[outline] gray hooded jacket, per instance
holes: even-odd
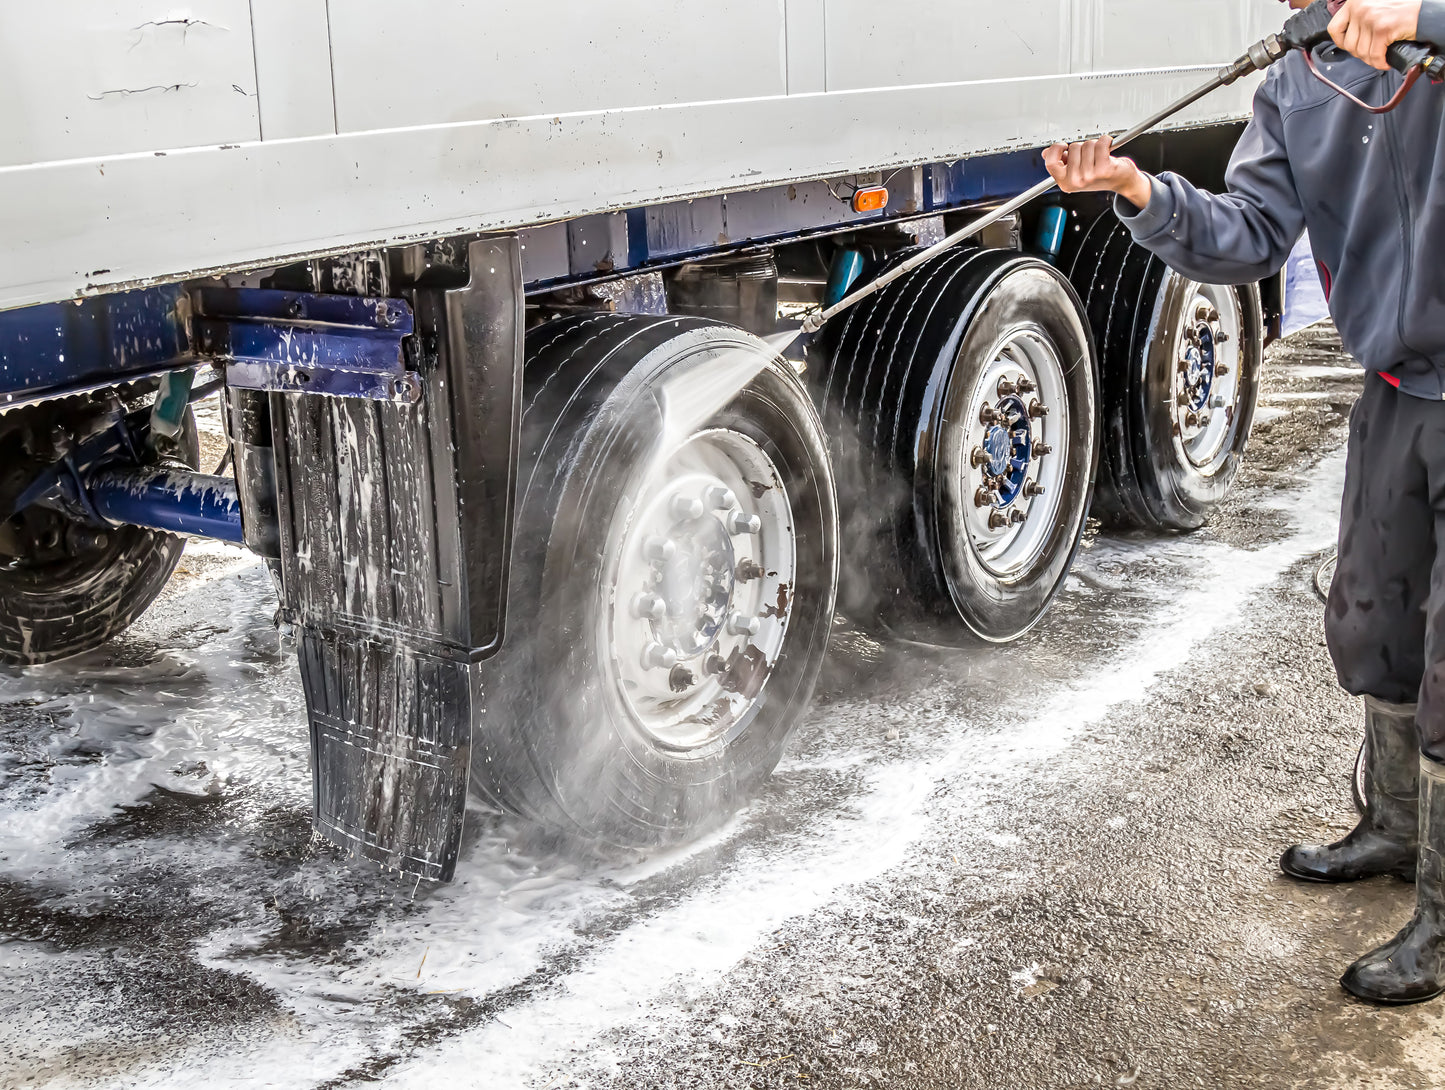
[[[1238,284],[1260,280],[1278,271],[1306,227],[1331,313],[1347,350],[1368,369],[1382,372],[1403,391],[1421,397],[1445,400],[1445,88],[1421,80],[1392,113],[1375,116],[1350,103],[1311,76],[1303,56],[1295,52],[1274,66],[1255,95],[1253,116],[1232,155],[1224,194],[1208,194],[1168,171],[1151,180],[1152,197],[1142,212],[1119,196],[1114,209],[1136,240],[1182,274],[1202,282]],[[1349,55],[1327,46],[1315,54],[1320,70],[1367,103],[1383,104],[1401,84],[1397,72],[1380,72]],[[1423,0],[1418,37],[1445,47],[1445,0]]]

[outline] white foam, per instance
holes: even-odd
[[[1311,471],[1307,487],[1272,501],[1289,536],[1252,551],[1198,538],[1101,542],[1082,563],[1096,566],[1188,568],[1190,579],[1165,581],[1152,593],[1173,595],[1135,631],[1120,632],[1120,649],[1107,666],[1034,693],[991,729],[928,708],[941,727],[906,735],[887,754],[830,753],[782,766],[783,775],[826,768],[857,783],[845,803],[795,827],[741,843],[726,867],[690,880],[682,895],[653,906],[642,900],[647,882],[735,840],[747,817],[701,844],[639,863],[570,863],[528,846],[523,827],[505,824],[462,861],[456,885],[433,893],[420,910],[381,916],[342,961],[255,953],[277,924],[260,909],[234,918],[200,943],[204,960],[251,976],[276,991],[298,1020],[287,1039],[222,1047],[202,1042],[178,1060],[189,1082],[232,1085],[310,1086],[354,1063],[404,1047],[381,1002],[394,989],[487,996],[528,981],[526,998],[507,1008],[500,1019],[462,1033],[390,1069],[384,1080],[400,1086],[466,1085],[541,1086],[571,1064],[608,1065],[607,1034],[621,1027],[657,1032],[784,924],[851,896],[851,891],[902,866],[940,812],[967,814],[974,801],[936,789],[985,766],[996,776],[1029,774],[1122,704],[1145,697],[1157,680],[1237,619],[1254,597],[1298,559],[1326,547],[1333,540],[1344,459],[1338,454]],[[31,671],[15,683],[26,698],[86,712],[74,722],[110,746],[127,745],[123,758],[84,766],[33,805],[6,809],[0,822],[0,852],[11,872],[55,875],[65,864],[68,837],[116,806],[138,800],[178,762],[203,757],[217,775],[252,784],[274,783],[298,807],[307,792],[304,731],[292,667],[263,683],[235,661],[238,642],[263,625],[270,601],[259,568],[215,578],[162,608],[183,612],[202,600],[231,624],[226,634],[137,670],[80,664],[78,673]],[[333,895],[332,875],[321,865],[302,874],[314,897]],[[216,683],[193,692],[184,683],[196,669]],[[93,860],[95,883],[117,861]],[[597,937],[588,927],[601,919],[616,922]],[[817,714],[858,712],[843,701]],[[187,840],[182,850],[199,855],[207,846]],[[161,725],[131,739],[141,721]]]

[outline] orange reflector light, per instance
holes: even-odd
[[[887,207],[889,199],[889,192],[884,186],[857,190],[852,199],[852,208],[855,213],[879,212]]]

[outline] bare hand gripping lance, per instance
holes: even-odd
[[[1437,83],[1445,78],[1445,59],[1437,55],[1436,45],[1420,42],[1395,42],[1386,51],[1390,66],[1406,76],[1401,89],[1382,107],[1369,106],[1329,81],[1315,66],[1310,50],[1329,39],[1328,26],[1333,15],[1343,4],[1343,0],[1317,0],[1288,19],[1281,31],[1252,44],[1235,62],[1222,68],[1213,78],[1116,137],[1112,146],[1117,150],[1217,89],[1231,84],[1245,75],[1268,68],[1294,49],[1303,50],[1314,76],[1370,112],[1381,113],[1394,108],[1422,73]],[[974,236],[988,226],[1055,188],[1056,182],[1049,177],[933,245],[914,255],[833,305],[806,315],[801,332],[815,334],[828,320],[897,280],[942,252]]]

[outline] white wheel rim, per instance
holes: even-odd
[[[1203,474],[1211,473],[1229,456],[1231,445],[1230,440],[1242,390],[1241,357],[1243,318],[1237,293],[1232,287],[1186,282],[1186,304],[1173,338],[1171,393],[1171,410],[1174,440],[1185,460]]]
[[[692,431],[640,472],[608,535],[600,638],[608,686],[636,726],[660,746],[680,751],[701,749],[731,736],[745,726],[777,662],[786,637],[796,579],[796,543],[789,497],[777,465],[755,438],[735,430],[712,428]]]
[[[1035,329],[1023,327],[1006,332],[995,344],[968,400],[961,464],[965,475],[960,504],[967,540],[978,561],[994,576],[1007,580],[1031,568],[1046,548],[1059,515],[1067,466],[1069,435],[1068,405],[1063,366],[1051,341]]]

